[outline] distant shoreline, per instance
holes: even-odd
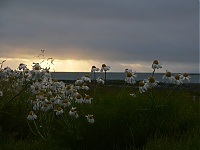
[[[89,73],[93,73],[88,71],[89,72],[69,72],[57,71],[55,72],[50,72],[53,73],[87,73],[85,74]],[[152,74],[152,72],[134,72],[137,74]],[[200,73],[188,73],[188,75],[200,75]],[[112,73],[125,73],[123,71],[121,72],[113,72],[109,71],[108,73],[107,71],[107,74]],[[157,72],[154,74],[165,74],[165,72]],[[173,74],[183,74],[184,72],[179,73],[181,72],[176,73],[178,72],[172,73]],[[95,73],[100,73],[104,74],[104,72],[97,72]]]
[[[84,76],[85,76],[87,73],[92,81],[94,77],[94,74],[91,72],[53,72],[52,75],[52,77],[57,79],[60,80],[75,80]],[[126,74],[123,72],[107,72],[106,75],[107,80],[116,80],[114,81],[120,80],[124,81],[125,77],[126,79]],[[135,72],[136,76],[135,80],[138,81],[145,80],[143,79],[147,79],[153,74],[151,73],[139,73]],[[196,74],[192,73],[194,74],[187,74],[192,77],[191,78],[190,82],[193,83],[200,83],[200,74]],[[155,73],[154,76],[156,80],[160,82],[164,82],[162,78],[165,73]],[[105,76],[104,72],[95,72],[96,78],[101,77],[102,77],[104,80]],[[174,75],[177,73],[173,74]]]
[[[106,84],[120,85],[124,85],[125,83],[125,81],[123,80],[106,80]],[[200,87],[200,83],[194,83],[186,82],[188,83],[184,83],[180,85],[177,85],[177,86],[192,85],[199,85]],[[76,80],[60,80],[58,81],[62,81],[66,83],[72,83],[70,84],[75,83]],[[165,85],[163,84],[170,85],[174,85],[176,84],[167,83],[163,82],[159,82],[159,85]],[[136,79],[136,84],[133,85],[138,85],[139,83],[138,79],[137,81]],[[91,83],[88,84],[97,84],[95,83],[94,83],[92,80]],[[127,82],[126,85],[129,85]]]

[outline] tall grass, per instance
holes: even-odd
[[[184,90],[169,88],[155,88],[142,94],[137,94],[137,97],[133,97],[128,94],[139,89],[137,89],[127,85],[122,86],[112,85],[110,86],[108,82],[104,85],[89,84],[90,90],[85,93],[90,94],[93,100],[91,105],[83,104],[72,104],[77,107],[77,111],[82,117],[75,119],[68,115],[69,108],[65,108],[63,115],[57,116],[53,111],[43,112],[38,110],[38,119],[34,121],[27,121],[26,118],[30,109],[30,105],[27,101],[31,95],[30,91],[23,87],[19,90],[15,87],[12,86],[14,81],[7,82],[1,81],[0,88],[4,92],[4,96],[0,98],[0,127],[1,131],[0,136],[0,149],[20,149],[22,146],[25,149],[87,149],[198,149],[199,147],[199,102],[199,92],[194,93],[197,99],[193,100],[193,96],[194,94],[192,90]],[[91,124],[86,121],[85,115],[90,113],[93,114],[95,119],[95,123]]]
[[[44,60],[40,63],[33,63],[31,72],[24,64],[19,64],[18,71],[14,71],[7,67],[3,69],[1,64],[0,71],[0,149],[139,149],[148,149],[152,150],[159,149],[199,149],[199,140],[200,136],[199,127],[199,121],[200,117],[199,112],[199,98],[200,94],[198,84],[195,88],[191,83],[185,90],[182,80],[187,79],[189,82],[189,77],[187,73],[173,77],[169,71],[165,74],[164,78],[173,83],[156,86],[157,82],[153,76],[156,69],[163,68],[155,59],[152,65],[153,71],[152,76],[148,79],[140,82],[139,87],[131,85],[135,84],[135,74],[129,69],[125,70],[127,76],[125,82],[121,81],[106,81],[106,85],[101,85],[98,81],[90,83],[90,79],[87,74],[80,80],[63,83],[51,78],[49,71],[50,66],[43,68],[40,65]],[[82,98],[86,98],[86,95],[90,95],[93,99],[91,104],[80,102]],[[71,103],[71,107],[65,107],[63,103],[67,98]],[[77,115],[68,115],[72,108],[76,107]],[[111,68],[103,63],[102,68],[105,72],[105,80],[106,78],[106,71]],[[92,117],[93,114],[95,122],[90,122],[88,116]],[[36,114],[33,119],[27,118],[28,114],[33,115]],[[43,106],[54,106],[46,111]],[[133,92],[137,97],[129,95]],[[80,87],[74,87],[68,84],[72,84]],[[77,89],[77,95],[73,92]],[[36,103],[38,107],[32,107]],[[44,56],[44,50],[41,55]]]

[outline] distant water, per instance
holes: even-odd
[[[89,76],[92,80],[93,78],[93,73],[89,72],[54,72],[52,73],[53,77],[59,80],[76,80],[78,78],[85,76],[85,74],[89,74]],[[107,80],[124,80],[125,78],[125,73],[123,72],[107,72]],[[137,77],[136,78],[137,81],[144,80],[144,79],[148,79],[152,74],[153,73],[138,73],[136,72]],[[190,83],[200,83],[200,74],[196,74],[192,73],[188,75],[191,76]],[[155,73],[154,76],[157,81],[163,82],[162,76],[163,78],[164,73]],[[100,72],[96,72],[96,77],[100,77],[104,78],[104,73]]]

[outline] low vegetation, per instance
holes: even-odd
[[[77,111],[79,114],[84,113],[92,113],[95,119],[95,123],[91,124],[86,121],[84,117],[81,117],[77,119],[73,118],[68,115],[69,108],[65,109],[62,116],[56,116],[54,112],[47,112],[37,111],[38,119],[35,121],[36,127],[33,121],[29,121],[26,119],[30,108],[30,104],[27,101],[30,95],[29,91],[23,91],[23,93],[19,93],[13,89],[5,90],[10,86],[4,86],[4,96],[0,97],[0,110],[1,144],[1,149],[25,149],[96,149],[198,149],[199,143],[199,93],[188,90],[173,89],[173,87],[167,89],[157,88],[154,89],[152,98],[152,91],[148,91],[144,94],[137,94],[137,97],[130,96],[131,92],[138,90],[129,85],[119,86],[113,86],[108,83],[104,85],[98,85],[97,87],[91,83],[90,85],[91,89],[87,92],[93,97],[92,105],[88,105],[84,104],[79,106]],[[1,83],[1,85],[5,85],[5,83]],[[42,134],[45,138],[41,138]]]
[[[28,69],[25,64],[20,64],[18,70],[12,70],[8,67],[0,70],[0,149],[53,149],[111,149],[156,150],[165,149],[198,150],[200,137],[199,126],[199,121],[200,117],[199,113],[200,105],[199,106],[200,95],[199,84],[184,83],[184,80],[190,81],[190,77],[187,73],[173,76],[171,72],[167,71],[163,78],[168,83],[160,83],[154,79],[154,74],[156,69],[163,68],[155,59],[152,66],[153,69],[152,76],[145,80],[139,81],[135,80],[136,74],[131,70],[125,69],[125,81],[120,80],[116,81],[106,81],[106,73],[111,67],[103,64],[101,70],[105,72],[105,79],[95,77],[95,71],[100,70],[93,65],[91,71],[94,72],[94,80],[91,80],[87,74],[75,81],[60,81],[52,78],[49,68],[42,68],[39,63],[33,63],[32,70]]]

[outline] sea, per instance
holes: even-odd
[[[94,76],[95,75],[91,72],[52,72],[52,74],[53,78],[57,78],[56,79],[65,81],[66,80],[75,80],[84,76],[85,76],[87,73],[92,80]],[[107,72],[106,75],[106,79],[109,80],[124,80],[126,76],[124,72]],[[190,83],[200,83],[200,74],[198,73],[190,73],[188,74],[191,78],[190,79]],[[147,79],[153,74],[151,73],[138,73],[136,72],[137,77],[136,78],[135,77],[136,81],[140,81],[146,79]],[[164,82],[164,80],[162,78],[165,73],[155,73],[154,76],[156,80],[160,82]],[[96,72],[96,78],[101,77],[104,79],[105,72]],[[177,74],[179,74],[178,72]]]

